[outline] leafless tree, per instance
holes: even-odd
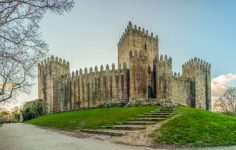
[[[219,99],[219,100],[216,101],[214,105],[214,107],[220,109],[224,112],[228,114],[231,112],[234,114],[236,113],[236,88],[234,87],[228,87],[227,89]]]
[[[39,22],[47,12],[48,13],[64,14],[66,12],[70,11],[74,4],[74,0],[0,0],[0,102],[6,101],[10,99],[15,95],[20,92],[29,92],[32,84],[32,80],[35,76],[35,67],[38,62],[45,56],[48,50],[48,44],[43,40],[41,38],[39,30]]]
[[[215,111],[219,112],[223,112],[227,114],[230,114],[231,111],[229,106],[228,102],[224,100],[221,98],[219,98],[219,99],[215,101],[213,107]]]
[[[234,87],[229,87],[224,93],[222,97],[223,99],[224,100],[228,103],[231,110],[231,111],[236,112],[236,88]]]

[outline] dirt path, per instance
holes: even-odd
[[[139,150],[152,150],[151,148],[137,147],[115,144],[109,142],[109,140],[97,140],[90,137],[91,138],[78,138],[64,134],[58,133],[59,132],[44,129],[31,125],[19,123],[15,124],[6,124],[2,126],[4,127],[0,127],[0,150],[134,150],[132,149]]]
[[[111,143],[108,137],[103,136],[99,137],[90,136],[74,137],[70,135],[64,134],[61,132],[40,128],[35,126],[21,123],[15,124],[6,124],[0,127],[0,150],[155,150],[151,148],[142,147],[138,147]],[[230,147],[205,148],[205,150],[235,150],[236,146],[232,146]],[[159,149],[154,149],[157,150]]]

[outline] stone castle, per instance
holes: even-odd
[[[70,67],[68,62],[57,57],[52,56],[46,59],[38,65],[38,94],[40,99],[44,99],[47,104],[47,113],[75,110],[76,109],[92,107],[98,107],[106,104],[127,103],[137,103],[157,101],[164,99],[170,99],[179,104],[204,109],[209,110],[211,105],[211,65],[202,60],[195,58],[188,61],[182,66],[182,74],[178,73],[173,73],[172,66],[172,58],[170,57],[159,55],[158,40],[158,36],[154,37],[153,33],[150,34],[145,30],[129,22],[129,23],[118,44],[118,67],[113,63],[111,67],[101,65],[99,70],[97,66],[96,67],[77,71],[70,73]]]

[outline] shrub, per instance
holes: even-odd
[[[33,103],[31,107],[26,108],[23,112],[23,119],[25,120],[29,120],[33,119],[37,117],[45,114],[44,111],[44,103],[40,102],[37,102]]]

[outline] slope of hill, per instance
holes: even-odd
[[[177,116],[170,120],[166,123],[157,131],[156,136],[156,140],[158,143],[173,144],[177,145],[198,146],[196,147],[203,146],[208,146],[231,145],[236,145],[236,117],[227,116],[222,114],[214,113],[207,111],[191,108],[180,108]]]
[[[71,130],[89,128],[96,128],[100,126],[111,125],[115,123],[124,121],[134,117],[151,111],[155,109],[157,109],[157,107],[153,106],[146,106],[144,107],[121,107],[105,108],[101,108],[86,110],[75,111],[69,112],[64,112],[55,114],[51,114],[39,117],[35,119],[27,121],[26,122],[34,125],[43,126],[47,127],[60,129]]]

